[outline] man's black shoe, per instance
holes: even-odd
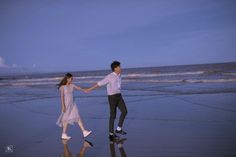
[[[115,141],[113,140],[120,139],[118,138],[120,137],[115,134],[111,135],[109,135],[110,142],[111,141]]]
[[[116,130],[115,132],[121,134],[122,135],[126,135],[127,133],[125,131],[121,130],[120,131]]]

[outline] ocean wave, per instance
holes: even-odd
[[[149,83],[181,83],[179,82],[188,83],[217,83],[232,82],[236,82],[236,78],[232,79],[186,79],[170,80],[159,80],[155,79],[143,80],[124,80],[124,82],[141,82],[146,83],[144,82]]]
[[[125,79],[122,81],[125,83],[133,82],[136,83],[223,83],[232,82],[236,82],[236,78],[232,78],[230,79],[165,79],[161,80],[157,79],[140,79],[142,80],[136,79],[138,80],[134,79],[133,80]],[[58,83],[58,81],[37,81],[39,82],[31,81],[19,82],[15,81],[17,82],[2,82],[1,81],[0,86],[32,86],[49,85],[57,85]],[[77,81],[73,82],[76,84],[89,83],[95,83],[98,81],[94,80],[79,80],[81,81]]]
[[[62,77],[47,77],[45,78],[27,78],[15,79],[5,80],[3,81],[8,81],[23,82],[40,82],[47,81],[45,82],[54,81],[58,81],[58,82],[64,78]],[[80,80],[95,79],[101,79],[105,77],[103,76],[83,76],[79,77],[74,77],[75,80]]]
[[[101,79],[105,77],[103,76],[83,76],[79,77],[74,77],[74,78],[79,80],[84,79]]]
[[[34,78],[20,79],[13,80],[16,82],[40,82],[47,81],[45,82],[54,81],[58,81],[62,79],[62,77],[55,77],[53,78]]]
[[[223,73],[223,75],[225,75],[236,76],[236,73]]]
[[[193,72],[183,72],[167,73],[161,73],[151,74],[139,73],[135,73],[123,75],[121,75],[125,78],[130,78],[141,77],[145,78],[150,77],[156,77],[171,76],[178,76],[193,75],[200,75],[206,73],[203,71],[195,71]]]
[[[36,82],[32,81],[32,82],[27,81],[25,82],[10,82],[0,83],[0,86],[33,86],[48,85],[54,85],[56,86],[59,82],[52,81],[40,82]],[[76,84],[81,83],[79,84],[84,83],[94,83],[97,81],[91,81],[87,80],[89,81],[85,81],[73,82]]]
[[[193,83],[217,83],[232,82],[236,82],[236,78],[231,78],[233,79],[210,79],[196,80],[191,79],[187,80],[186,81],[186,82]]]

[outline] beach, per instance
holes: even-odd
[[[140,72],[127,76],[122,86],[122,94],[124,98],[128,109],[128,113],[124,125],[124,130],[127,131],[127,135],[121,137],[124,141],[115,143],[110,142],[108,136],[108,127],[109,111],[105,86],[99,89],[90,93],[75,92],[75,99],[81,116],[86,128],[91,129],[94,133],[86,139],[93,144],[93,147],[87,149],[84,153],[84,157],[106,157],[123,156],[131,157],[182,156],[180,157],[199,156],[232,157],[236,155],[236,85],[234,71],[221,72],[226,75],[219,76],[219,71],[210,74],[206,76],[201,74],[197,68],[194,74],[189,72],[182,74],[170,73],[161,78],[160,73],[155,77],[152,72],[151,77],[139,78]],[[68,133],[73,138],[65,143],[60,139],[61,133],[61,129],[56,125],[56,121],[61,111],[59,93],[55,85],[60,80],[56,77],[52,84],[45,84],[45,80],[34,86],[35,81],[3,80],[0,84],[1,86],[0,97],[0,157],[4,156],[11,157],[15,156],[20,157],[59,156],[64,153],[64,156],[81,156],[80,152],[83,148],[84,140],[78,125],[69,126]],[[74,81],[82,87],[87,87],[101,78],[107,72],[103,72],[97,76],[95,80],[84,81],[77,77]],[[117,113],[116,125],[120,113]],[[208,83],[206,80],[214,80]],[[185,81],[175,81],[180,79]],[[194,82],[189,80],[199,80]],[[92,79],[87,77],[85,79]]]

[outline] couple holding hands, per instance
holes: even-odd
[[[68,139],[72,138],[66,134],[67,130],[68,124],[72,124],[77,123],[82,131],[83,135],[84,138],[88,137],[92,132],[93,131],[86,130],[84,126],[77,107],[75,101],[74,103],[73,95],[73,91],[76,90],[81,90],[87,93],[90,92],[95,89],[105,85],[107,86],[107,90],[108,100],[110,108],[109,129],[109,136],[110,140],[114,140],[118,138],[118,137],[115,133],[119,133],[120,134],[125,135],[126,133],[122,128],[124,120],[127,114],[127,109],[124,101],[121,94],[121,69],[120,62],[116,61],[112,61],[111,67],[112,73],[108,74],[105,78],[99,81],[94,85],[90,88],[84,89],[72,83],[73,79],[73,78],[72,74],[68,73],[67,73],[61,81],[58,86],[60,92],[61,98],[62,111],[58,119],[56,124],[63,128],[61,138],[64,139]],[[117,106],[121,112],[117,128],[116,129],[114,133],[114,130],[114,123],[116,116],[116,114]]]

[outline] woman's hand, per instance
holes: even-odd
[[[66,108],[65,105],[62,105],[62,112],[65,113],[66,112]]]

